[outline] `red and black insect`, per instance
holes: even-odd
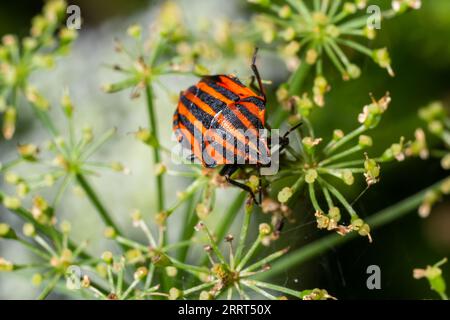
[[[195,85],[180,93],[178,105],[173,117],[173,129],[178,141],[182,143],[183,147],[189,150],[191,162],[197,160],[205,167],[210,168],[223,165],[220,175],[224,176],[229,183],[249,192],[253,199],[258,202],[251,188],[246,185],[230,178],[242,165],[254,165],[258,167],[270,164],[270,146],[265,138],[261,137],[261,133],[266,127],[265,117],[266,105],[266,95],[259,72],[255,63],[257,50],[255,50],[251,67],[254,74],[250,87],[245,86],[238,78],[232,75],[217,75],[205,76]],[[291,130],[279,141],[282,146],[288,144],[287,136]],[[250,88],[256,79],[259,93]]]

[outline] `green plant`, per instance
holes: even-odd
[[[63,137],[49,109],[51,104],[30,84],[29,74],[36,69],[36,61],[52,62],[55,55],[66,50],[75,38],[75,33],[65,29],[55,38],[65,7],[65,1],[53,0],[46,5],[43,15],[34,20],[31,38],[24,39],[21,51],[14,36],[6,36],[0,49],[0,104],[2,108],[5,139],[13,138],[16,108],[26,102],[17,99],[18,92],[23,92],[41,124],[48,131],[51,141],[45,148],[30,144],[18,145],[17,158],[0,166],[0,171],[8,185],[15,186],[0,192],[0,201],[7,210],[24,220],[22,235],[7,223],[0,224],[0,238],[18,242],[37,256],[39,262],[23,265],[0,258],[0,271],[39,269],[32,280],[35,285],[45,284],[39,298],[46,298],[54,289],[78,297],[82,295],[104,299],[179,299],[250,298],[257,296],[272,299],[291,297],[302,299],[328,299],[333,297],[324,289],[298,290],[271,283],[272,277],[360,234],[372,241],[370,231],[394,220],[421,206],[420,212],[429,212],[434,201],[449,188],[447,179],[363,220],[353,206],[346,189],[360,176],[365,183],[362,192],[380,181],[381,166],[415,156],[428,157],[428,149],[423,131],[418,130],[414,141],[400,140],[382,148],[386,150],[376,157],[370,149],[375,142],[367,134],[379,126],[391,100],[390,94],[370,101],[356,118],[359,123],[354,130],[346,134],[340,129],[331,130],[328,140],[316,136],[311,114],[327,104],[324,95],[330,88],[325,76],[327,63],[331,62],[345,80],[358,78],[362,70],[347,58],[347,49],[367,55],[392,75],[391,61],[385,48],[373,50],[355,39],[374,38],[375,30],[367,27],[367,16],[357,12],[367,7],[366,1],[312,1],[310,8],[302,1],[252,1],[263,8],[254,20],[245,25],[221,22],[221,37],[200,36],[183,24],[182,11],[172,2],[165,4],[148,38],[140,26],[134,25],[127,30],[129,40],[115,42],[121,61],[111,66],[125,78],[102,86],[108,94],[130,89],[133,101],[144,95],[148,120],[148,128],[134,128],[134,137],[152,151],[153,184],[155,192],[153,221],[147,221],[139,209],[131,213],[132,224],[146,236],[144,241],[131,237],[116,222],[89,179],[94,178],[100,167],[124,173],[129,171],[119,162],[101,163],[89,159],[116,132],[112,129],[95,140],[91,127],[80,130],[73,125],[74,105],[66,89],[60,102],[68,127],[67,139]],[[195,165],[186,165],[186,170],[173,169],[167,159],[171,154],[169,145],[161,139],[156,110],[155,88],[159,86],[175,95],[164,83],[167,75],[205,75],[219,56],[224,64],[238,55],[248,57],[256,44],[264,44],[265,49],[286,60],[291,73],[288,79],[269,92],[278,101],[270,110],[268,122],[275,126],[302,121],[305,127],[295,131],[293,139],[299,140],[282,154],[279,173],[263,178],[264,201],[259,209],[241,191],[221,216],[216,207],[218,190],[228,186],[217,170],[205,169]],[[80,187],[105,225],[104,235],[120,248],[107,248],[100,257],[91,256],[87,242],[77,243],[70,239],[71,224],[58,219],[62,195],[72,181]],[[301,196],[310,199],[305,206],[315,217],[318,228],[336,232],[293,251],[276,246],[283,235],[278,228],[284,219],[296,224],[293,213]],[[448,121],[434,104],[419,115],[428,122],[429,129],[448,144]],[[168,204],[165,186],[168,175],[188,180],[189,184],[173,203]],[[59,284],[75,264],[84,271],[79,286],[82,290],[69,290]],[[391,18],[411,8],[418,9],[420,0],[392,1],[393,8],[382,12],[383,18]],[[239,174],[249,187],[256,191],[259,181],[252,169],[243,169]],[[18,175],[14,170],[20,166],[48,166],[37,176]],[[167,235],[174,217],[183,221],[181,231],[175,241]],[[49,202],[41,194],[42,186],[57,190]],[[234,235],[231,226],[241,215],[243,220],[239,233]],[[264,223],[252,223],[261,212],[272,214]],[[443,167],[447,168],[447,153],[435,152],[443,158]],[[270,248],[270,253],[262,254],[263,248]],[[40,49],[51,54],[43,57]],[[306,85],[312,77],[311,90]]]
[[[413,269],[413,278],[418,279],[426,278],[430,284],[430,288],[438,294],[444,300],[448,300],[448,297],[446,293],[446,283],[442,275],[442,270],[443,269],[439,268],[447,262],[447,258],[446,257],[432,266],[427,266],[426,269]]]

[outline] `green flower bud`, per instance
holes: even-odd
[[[47,111],[48,110],[50,106],[48,101],[39,93],[35,87],[29,86],[26,89],[25,93],[26,97],[30,103],[32,103],[34,106],[43,111]]]
[[[145,278],[148,273],[148,269],[145,267],[139,267],[135,273],[134,274],[134,279],[137,280],[141,280]]]
[[[349,185],[353,185],[354,181],[354,177],[352,172],[350,171],[352,170],[344,169],[341,173],[341,177],[345,184]]]
[[[61,44],[61,46],[67,46],[73,42],[77,37],[77,31],[73,29],[63,28],[62,28],[59,33],[59,37]]]
[[[22,231],[25,236],[31,238],[36,236],[36,231],[34,225],[30,223],[25,223],[23,226]]]
[[[444,180],[440,187],[440,191],[444,194],[446,195],[450,194],[450,178],[448,178]]]
[[[32,58],[32,62],[31,62],[34,67],[41,68],[50,69],[54,68],[55,64],[55,60],[53,56],[51,55],[34,55]],[[30,102],[32,102],[31,99]]]
[[[359,78],[361,74],[361,70],[358,66],[354,64],[350,64],[347,68],[347,72],[350,77],[350,78],[355,79]]]
[[[301,47],[299,42],[294,40],[295,41],[290,41],[283,49],[283,54],[286,56],[291,57],[289,56],[294,56],[297,54]]]
[[[377,182],[380,174],[380,167],[378,163],[374,160],[372,159],[366,158],[364,165],[365,172],[364,175],[366,179],[366,181],[369,186]]]
[[[8,224],[4,223],[0,223],[0,238],[11,239],[16,239],[17,237],[15,232]]]
[[[316,63],[318,57],[318,53],[317,50],[313,49],[309,49],[306,53],[306,59],[305,59],[308,64],[312,65]]]
[[[31,37],[25,37],[24,39],[23,37],[22,43],[23,47],[26,52],[29,52],[33,50],[37,47],[38,43],[36,39]]]
[[[168,267],[168,266],[172,265],[172,263],[170,259],[166,254],[161,251],[155,250],[156,249],[151,249],[150,251],[151,261],[155,266],[160,267]]]
[[[36,161],[39,153],[39,148],[36,146],[32,144],[25,144],[21,145],[19,144],[17,148],[17,150],[19,154],[24,160],[33,162]]]
[[[425,107],[420,109],[418,114],[421,119],[427,122],[430,122],[434,120],[442,120],[446,117],[446,113],[443,105],[442,102],[437,101],[432,103]]]
[[[333,38],[337,38],[339,37],[341,33],[339,29],[336,25],[328,25],[325,30],[327,34],[328,35]]]
[[[367,0],[355,0],[355,3],[358,9],[362,10],[363,9],[367,6]]]
[[[340,209],[337,207],[331,207],[329,210],[328,214],[329,218],[334,220],[335,222],[339,222],[341,220],[341,216]]]
[[[210,207],[207,205],[203,203],[199,203],[198,205],[197,203],[196,210],[197,216],[202,220],[206,219],[209,216],[210,212]]]
[[[365,148],[371,147],[373,144],[372,138],[370,136],[364,135],[360,135],[359,137],[359,141],[358,143],[360,147]]]
[[[317,224],[317,228],[320,229],[326,229],[329,227],[330,223],[330,218],[326,216],[321,212],[317,211],[315,214]]]
[[[101,258],[104,262],[108,264],[112,264],[113,260],[113,256],[112,252],[108,251],[105,251],[101,256]]]
[[[440,136],[443,134],[444,130],[444,126],[442,122],[437,120],[436,120],[429,122],[428,128],[430,132],[438,136]]]
[[[70,233],[71,229],[71,224],[70,222],[65,220],[65,221],[62,222],[60,226],[61,231],[66,234]]]
[[[271,0],[248,0],[249,3],[251,3],[259,5],[263,7],[267,7],[270,6],[271,2]]]
[[[376,30],[372,27],[368,27],[366,26],[363,30],[364,35],[367,39],[371,40],[375,39],[376,35]]]
[[[313,153],[313,152],[315,148],[322,140],[323,139],[319,138],[314,139],[311,137],[304,137],[302,140],[303,145],[308,153],[310,154]]]
[[[271,229],[270,225],[266,223],[263,223],[259,225],[259,235],[262,236],[266,236],[270,234],[271,230]]]
[[[14,266],[13,263],[1,257],[0,258],[0,272],[9,272],[14,270]]]
[[[169,300],[176,300],[182,298],[182,291],[174,287],[172,287],[169,291]]]
[[[132,212],[131,217],[133,221],[133,223],[137,223],[141,221],[142,221],[142,214],[140,210],[137,209]]]
[[[93,132],[91,127],[84,127],[82,133],[82,137],[85,144],[87,144],[91,143],[94,137]]]
[[[32,285],[36,287],[40,286],[42,284],[43,278],[42,274],[38,273],[37,273],[33,275],[31,281],[32,281]]]
[[[69,94],[68,90],[64,90],[64,93],[61,99],[61,105],[63,109],[64,113],[68,118],[72,118],[74,107]]]
[[[293,194],[293,192],[292,188],[288,187],[285,187],[279,192],[277,197],[279,202],[281,203],[285,203],[290,199]]]
[[[360,228],[358,231],[359,235],[364,236],[369,236],[370,234],[370,226],[366,223],[364,223]]]
[[[130,26],[127,30],[127,34],[131,37],[137,40],[140,40],[142,35],[142,29],[140,25],[135,24],[135,25]]]
[[[12,138],[14,134],[15,131],[16,119],[17,116],[16,109],[12,107],[8,107],[5,112],[3,118],[3,126],[2,130],[3,132],[3,136],[8,140]]]
[[[7,172],[5,175],[4,179],[6,183],[13,185],[16,185],[22,181],[22,179],[16,174],[12,172]]]
[[[350,2],[345,2],[343,8],[343,12],[345,12],[347,14],[352,14],[356,13],[357,9],[357,7],[354,3]]]
[[[108,239],[114,239],[117,235],[116,231],[113,227],[109,226],[104,229],[104,237]]]
[[[394,73],[391,67],[391,60],[388,52],[386,48],[382,48],[373,51],[372,55],[374,62],[378,64],[378,65],[383,68],[388,70],[389,75],[394,76]]]
[[[289,27],[285,29],[281,32],[281,35],[285,41],[289,42],[295,39],[296,35],[295,29],[291,27]]]
[[[353,220],[352,218],[352,225],[354,230],[358,230],[364,225],[364,221],[362,219],[358,218],[354,218]]]
[[[201,291],[200,295],[199,296],[199,300],[213,300],[214,297],[213,296],[210,292],[206,291]]]
[[[286,84],[284,84],[280,86],[276,92],[277,101],[278,101],[281,103],[286,102],[289,98],[289,91]]]
[[[165,268],[166,274],[170,277],[176,277],[178,273],[178,269],[177,268],[172,266],[169,266]]]
[[[112,162],[110,165],[111,169],[117,172],[119,172],[127,174],[129,173],[129,169],[125,167],[122,163],[118,162]]]
[[[333,131],[333,135],[332,140],[336,142],[344,137],[344,135],[345,135],[343,131],[339,129],[337,129]]]
[[[292,11],[290,6],[289,5],[285,5],[281,7],[281,8],[278,12],[279,17],[285,19],[289,18],[292,15]]]
[[[8,209],[15,210],[20,208],[21,204],[20,198],[7,196],[3,198],[3,205]]]
[[[314,183],[318,176],[318,174],[316,170],[314,169],[308,169],[305,174],[305,181],[309,184]]]
[[[314,106],[313,101],[309,98],[307,93],[305,93],[300,97],[292,97],[295,98],[295,102],[298,109],[299,114],[308,117],[312,109]]]

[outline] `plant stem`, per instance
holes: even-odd
[[[158,128],[156,124],[156,117],[154,109],[153,92],[151,84],[147,82],[146,84],[146,88],[147,108],[148,112],[149,122],[151,133],[159,144],[159,139]],[[157,205],[158,211],[164,211],[164,192],[163,179],[162,175],[155,175],[156,179],[157,197]],[[159,148],[155,147],[153,149],[153,156],[154,164],[160,163],[161,159]]]
[[[62,239],[62,234],[54,228],[44,225],[36,221],[30,212],[22,207],[14,209],[9,210],[14,213],[19,217],[25,221],[29,222],[35,226],[38,231],[51,238],[54,235],[56,235],[58,241]],[[82,250],[79,254],[80,257],[84,259],[95,259],[90,255]],[[68,246],[71,250],[75,250],[78,246],[73,243],[72,241],[68,240]],[[3,201],[4,195],[0,190],[0,203]]]
[[[179,241],[182,242],[187,240],[191,238],[194,232],[194,227],[198,221],[198,217],[195,211],[196,197],[197,196],[193,195],[188,199],[186,206],[185,217],[182,230],[181,231],[181,235]],[[177,256],[178,260],[185,263],[187,257],[190,246],[183,246],[178,249]]]
[[[324,166],[335,161],[348,156],[359,151],[363,150],[363,147],[359,145],[358,145],[351,148],[334,155],[324,160],[319,163],[319,166]]]
[[[117,235],[122,235],[121,231],[111,217],[109,213],[99,199],[97,195],[87,181],[83,175],[79,173],[75,176],[78,182],[87,195],[90,201],[95,208],[106,225],[113,228]]]
[[[284,255],[287,253],[289,248],[286,248],[273,253],[257,262],[252,265],[249,266],[240,273],[248,273],[253,271],[268,264],[272,261],[275,260]]]
[[[277,300],[277,297],[274,296],[262,289],[256,286],[250,281],[246,280],[242,280],[241,283],[251,289],[268,299],[271,300]]]
[[[311,65],[305,62],[305,59],[301,59],[301,62],[299,66],[291,76],[288,81],[288,88],[290,96],[296,95],[300,95],[300,91],[303,84],[311,68]],[[284,112],[280,112],[273,120],[273,127],[280,127],[282,121],[286,119],[288,113]]]
[[[240,210],[239,210],[245,200],[246,196],[245,192],[240,192],[236,197],[230,206],[219,224],[216,229],[215,233],[217,240],[218,241],[222,241],[225,236],[226,233],[230,228],[232,224]]]
[[[297,267],[308,260],[314,258],[330,248],[336,247],[358,236],[354,233],[350,233],[345,236],[341,236],[337,234],[332,234],[306,245],[290,254],[283,257],[273,264],[271,270],[257,275],[256,278],[261,279],[266,279],[285,272],[294,266]],[[400,218],[411,212],[421,204],[427,192],[433,190],[438,189],[445,179],[393,205],[374,214],[366,220],[373,230]]]
[[[257,240],[254,242],[250,249],[247,253],[243,258],[237,267],[236,270],[239,271],[244,267],[251,258],[259,246],[261,242],[262,238],[261,236],[258,236]]]
[[[233,201],[216,228],[216,230],[214,233],[216,240],[217,244],[224,239],[225,235],[230,228],[236,217],[240,211],[240,208],[245,200],[246,196],[245,192],[240,192]],[[204,257],[199,265],[206,265],[208,262],[208,256],[204,254]]]
[[[61,277],[61,274],[58,273],[53,277],[44,289],[40,294],[37,299],[40,300],[44,300],[49,295],[56,285]]]
[[[201,290],[206,289],[214,285],[217,282],[207,282],[191,288],[183,291],[183,296],[186,296],[193,293],[197,292]]]
[[[244,220],[242,226],[238,245],[235,256],[235,262],[238,266],[239,265],[242,252],[244,248],[248,233],[248,229],[250,224],[253,208],[253,205],[247,205],[245,209],[245,213]]]
[[[358,218],[358,216],[356,212],[341,193],[332,185],[323,179],[319,176],[318,178],[319,182],[333,194],[338,200],[343,205],[350,215],[352,219],[354,219]]]
[[[359,135],[365,132],[368,129],[363,125],[362,125],[342,138],[336,142],[332,144],[327,145],[324,150],[325,155],[329,155],[330,154],[343,145],[355,138]]]
[[[272,284],[259,281],[250,280],[253,284],[259,287],[269,289],[275,291],[281,292],[287,294],[300,298],[301,296],[301,292],[284,287]]]

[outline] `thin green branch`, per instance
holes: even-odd
[[[256,275],[255,278],[260,279],[268,279],[277,275],[284,273],[292,267],[296,267],[332,248],[334,248],[344,243],[357,237],[357,233],[351,233],[344,236],[336,234],[331,234],[304,246],[288,255],[281,258],[275,263],[269,271]],[[400,218],[412,212],[421,204],[426,195],[429,191],[438,189],[444,181],[444,179],[431,186],[397,203],[370,216],[366,221],[370,225],[372,230],[374,230]]]
[[[235,263],[239,265],[242,253],[242,252],[245,246],[248,233],[248,229],[250,224],[253,208],[253,205],[246,205],[245,209],[245,213],[243,222],[239,238],[239,241],[235,256]]]
[[[94,206],[102,219],[106,225],[113,228],[117,235],[122,235],[122,233],[116,224],[113,220],[111,216],[102,203],[95,192],[82,174],[77,174],[76,177],[77,181],[81,187],[85,192],[93,206]]]
[[[60,279],[61,278],[61,274],[58,273],[49,281],[47,285],[37,298],[39,300],[43,300],[47,298],[48,296],[53,290]]]

